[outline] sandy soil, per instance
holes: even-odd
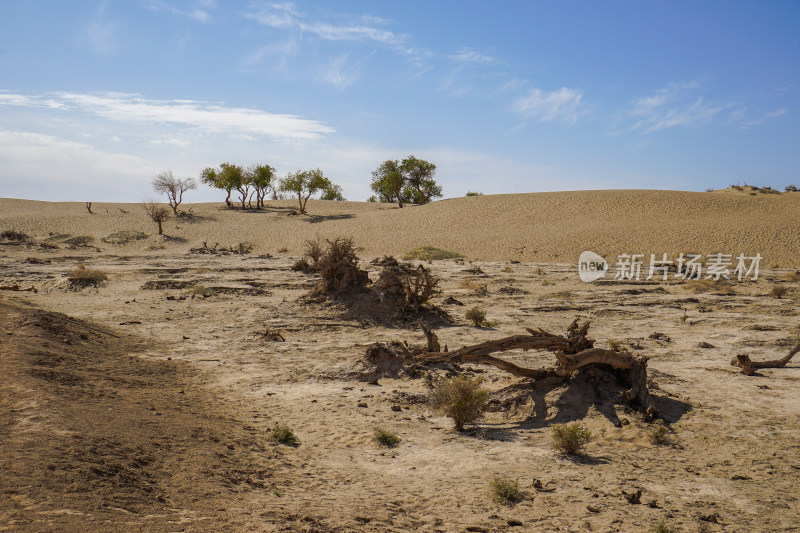
[[[121,254],[163,246],[169,251],[184,252],[206,241],[228,246],[245,241],[255,244],[255,254],[275,253],[284,248],[291,254],[301,255],[306,238],[352,236],[365,256],[400,255],[426,244],[461,253],[476,261],[518,260],[532,262],[575,262],[582,251],[589,249],[611,260],[619,254],[670,254],[689,253],[762,254],[766,266],[800,267],[800,193],[771,194],[749,193],[732,189],[728,194],[668,191],[588,191],[498,195],[452,199],[400,209],[394,205],[357,202],[308,201],[308,216],[290,216],[296,209],[296,201],[269,201],[266,210],[241,212],[223,209],[218,203],[185,205],[196,217],[167,220],[164,230],[168,237],[157,237],[157,225],[147,219],[141,205],[93,203],[91,216],[81,203],[55,203],[0,199],[0,230],[15,229],[39,238],[53,238],[56,243],[59,235],[90,236],[101,250]],[[101,238],[123,229],[144,232],[150,237],[121,246],[104,244]]]
[[[654,395],[669,429],[670,445],[655,445],[648,439],[653,426],[619,400],[620,384],[606,378],[575,380],[539,390],[492,368],[467,366],[493,394],[495,408],[480,423],[461,434],[428,405],[426,379],[382,378],[376,386],[356,380],[354,371],[370,342],[399,340],[422,343],[421,331],[342,318],[342,307],[301,301],[316,277],[289,270],[297,254],[263,255],[299,238],[282,236],[293,227],[303,235],[332,235],[350,223],[373,281],[380,270],[366,261],[385,252],[372,240],[358,241],[358,225],[348,219],[312,223],[272,212],[247,214],[216,210],[217,220],[182,226],[187,233],[204,228],[225,245],[248,240],[255,230],[240,221],[252,216],[275,222],[275,239],[242,257],[185,254],[196,242],[164,242],[165,249],[146,251],[155,242],[76,249],[13,245],[0,247],[0,285],[35,286],[38,293],[0,292],[0,369],[4,376],[0,398],[0,529],[28,531],[79,530],[218,531],[644,531],[661,521],[679,531],[800,531],[800,402],[796,395],[800,374],[798,363],[746,378],[728,363],[737,352],[761,359],[786,354],[799,334],[797,278],[790,269],[768,269],[757,282],[733,283],[730,288],[680,282],[583,284],[569,263],[510,262],[503,248],[484,262],[435,261],[429,265],[442,280],[443,295],[433,302],[449,313],[449,325],[438,330],[440,341],[454,348],[540,327],[559,333],[577,316],[592,321],[591,335],[604,347],[613,339],[631,351],[649,355]],[[132,223],[109,213],[102,228],[81,206],[58,204],[39,219],[19,225],[20,216],[4,210],[2,220],[44,239],[51,232],[102,236]],[[551,448],[553,424],[580,421],[594,434],[584,457],[564,458]],[[386,254],[430,243],[478,257],[491,236],[476,236],[474,247],[463,247],[466,235],[410,236],[387,244]],[[341,204],[360,218],[375,217],[386,231],[409,213],[424,213],[423,208],[396,210],[362,204]],[[513,506],[493,502],[489,485],[495,474],[517,480],[525,498]],[[80,264],[107,272],[109,280],[101,287],[71,288],[65,276]],[[789,217],[790,195],[770,195],[778,204],[729,195],[744,208]],[[296,448],[269,441],[270,431],[278,421],[289,425],[302,442]],[[464,317],[465,308],[483,306],[495,328],[474,328]],[[379,447],[371,437],[376,426],[398,433],[402,441],[397,448]],[[550,365],[550,354],[508,353],[508,359],[531,366]],[[622,493],[642,489],[641,504],[629,504]],[[264,339],[266,329],[281,331],[284,343]],[[782,299],[769,294],[775,285],[790,290]],[[648,250],[665,242],[652,232]],[[443,304],[451,296],[467,305]]]

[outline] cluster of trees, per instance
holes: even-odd
[[[434,199],[442,196],[442,187],[434,181],[436,165],[413,156],[409,156],[401,161],[393,160],[384,161],[372,174],[371,188],[376,194],[370,197],[367,201],[374,202],[398,203],[401,208],[406,204],[425,204]]]
[[[238,192],[241,209],[252,207],[252,199],[256,199],[256,208],[263,208],[266,197],[271,192],[274,199],[278,199],[279,191],[298,196],[300,212],[304,214],[308,199],[314,194],[321,193],[320,199],[343,201],[342,188],[329,180],[320,169],[305,170],[287,174],[286,178],[277,179],[275,169],[269,165],[254,165],[246,168],[230,163],[223,163],[217,168],[208,167],[201,172],[201,181],[206,185],[226,191],[227,195],[225,201],[228,206],[232,206],[231,195],[234,190]]]
[[[226,191],[225,204],[230,207],[234,206],[231,196],[236,191],[241,209],[253,208],[253,199],[257,210],[264,207],[267,196],[271,193],[273,199],[283,198],[283,193],[297,197],[301,214],[305,214],[308,200],[319,193],[319,199],[343,201],[342,188],[327,178],[319,168],[288,173],[285,178],[278,178],[274,167],[264,164],[256,164],[246,168],[226,161],[216,168],[208,167],[201,172],[200,180],[203,184]],[[376,194],[367,200],[373,202],[397,202],[400,208],[407,204],[424,204],[442,196],[442,187],[433,180],[437,165],[410,155],[401,161],[389,160],[382,163],[372,174],[371,188]],[[155,192],[166,196],[173,215],[178,216],[184,193],[197,188],[197,182],[192,178],[176,178],[170,170],[158,174],[152,182]],[[156,200],[146,200],[143,206],[152,220],[159,224],[159,233],[162,233],[162,224],[169,216],[169,209],[159,206]]]

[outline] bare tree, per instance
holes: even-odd
[[[90,214],[94,214],[91,209],[92,203],[93,202],[85,202],[85,206],[86,208]]]
[[[175,178],[172,171],[165,171],[160,173],[153,179],[152,184],[154,189],[157,193],[166,194],[168,199],[168,203],[172,208],[174,214],[178,215],[178,207],[182,201],[182,196],[186,191],[196,189],[197,185],[193,178],[187,178],[184,180],[179,178]]]
[[[152,220],[157,223],[159,229],[158,234],[163,235],[163,222],[169,218],[169,209],[163,205],[159,205],[157,201],[153,199],[147,199],[142,204],[145,211]]]

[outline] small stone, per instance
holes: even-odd
[[[392,405],[391,407],[392,411],[397,412],[401,411],[402,409],[403,408],[399,405]]]
[[[358,404],[359,409],[360,408],[364,408],[368,407],[367,403],[363,402],[362,402]]]

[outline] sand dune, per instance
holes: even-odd
[[[205,241],[229,245],[245,241],[255,244],[254,253],[275,253],[285,247],[292,255],[301,252],[306,238],[352,236],[365,256],[400,255],[419,246],[430,245],[462,253],[472,260],[511,260],[546,262],[575,262],[581,251],[591,249],[611,260],[621,253],[663,254],[694,253],[762,254],[765,266],[800,266],[800,193],[772,194],[723,194],[692,192],[637,190],[609,190],[498,195],[443,200],[424,206],[411,206],[401,209],[393,205],[352,202],[309,201],[307,216],[289,216],[297,202],[288,200],[270,201],[264,211],[240,211],[225,209],[221,203],[183,204],[183,208],[205,219],[191,223],[173,218],[165,223],[165,233],[178,239],[166,239],[155,236],[155,227],[138,204],[93,203],[94,216],[89,214],[81,203],[54,203],[0,198],[0,229],[17,229],[40,239],[52,234],[89,235],[103,251],[141,251],[163,245],[162,253],[182,252]],[[108,245],[99,239],[120,229],[146,232],[150,238],[122,246]]]

